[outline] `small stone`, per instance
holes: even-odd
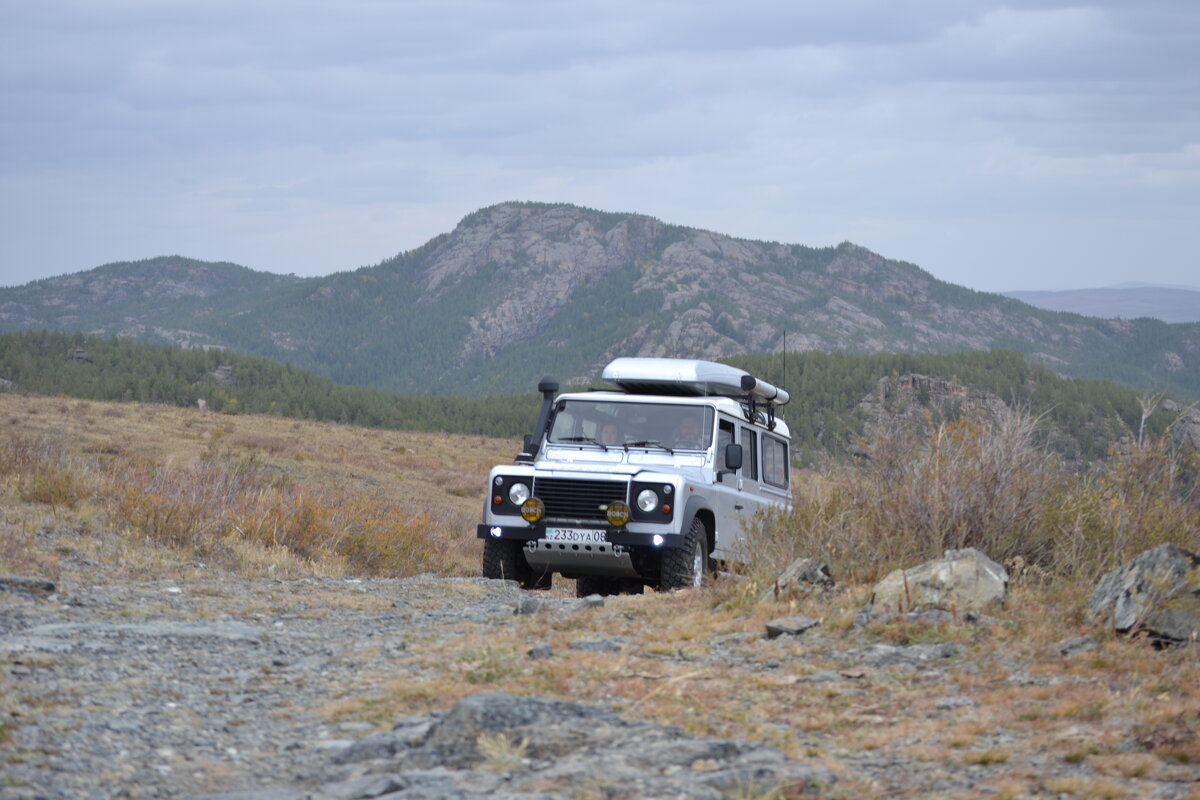
[[[776,619],[766,623],[766,633],[768,638],[774,638],[784,635],[799,636],[809,629],[819,626],[819,621],[805,616],[793,616]]]
[[[939,711],[948,711],[966,707],[974,707],[978,705],[974,699],[967,697],[958,696],[956,697],[949,697],[940,699],[935,702],[935,708]]]
[[[573,650],[597,652],[619,652],[624,649],[624,643],[620,641],[612,639],[604,639],[602,640],[579,640],[568,643],[568,647]]]
[[[843,676],[837,672],[829,670],[820,670],[804,676],[799,679],[800,682],[819,684],[838,682],[843,681]]]
[[[532,615],[549,609],[547,603],[538,597],[528,596],[522,596],[514,610],[514,615]]]
[[[526,655],[530,658],[536,660],[549,658],[553,656],[553,650],[551,646],[546,644],[542,644],[534,647],[527,651]]]
[[[1098,646],[1096,641],[1091,636],[1078,636],[1058,642],[1054,647],[1054,651],[1060,656],[1069,657],[1081,653],[1095,650]]]

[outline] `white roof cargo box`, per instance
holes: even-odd
[[[722,396],[736,398],[752,397],[779,405],[786,404],[790,398],[787,392],[768,383],[758,380],[743,370],[730,366],[703,360],[663,358],[626,358],[615,359],[603,371],[602,378],[633,394],[679,395],[692,396]]]

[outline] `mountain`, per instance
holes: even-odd
[[[1200,290],[1183,287],[1132,285],[1078,290],[1046,291],[1010,291],[1003,294],[1040,308],[1099,317],[1132,319],[1147,317],[1171,323],[1200,322]]]
[[[913,264],[890,260],[850,243],[824,248],[746,240],[671,224],[644,215],[604,212],[563,204],[503,203],[469,214],[452,231],[377,265],[317,278],[269,275],[228,264],[206,264],[176,257],[117,264],[0,291],[0,331],[59,327],[199,347],[227,347],[296,365],[347,382],[413,393],[480,394],[526,392],[546,372],[565,382],[587,382],[614,355],[717,357],[789,350],[913,353],[1005,349],[1016,350],[1064,375],[1111,379],[1141,388],[1169,387],[1183,397],[1200,396],[1200,324],[1171,325],[1155,320],[1104,320],[1037,309],[1016,300],[940,282]]]

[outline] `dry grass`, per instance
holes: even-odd
[[[89,402],[0,394],[0,569],[56,576],[82,558],[131,574],[145,574],[143,567],[172,571],[200,562],[246,575],[404,575],[426,572],[467,575],[477,572],[478,550],[473,534],[486,470],[495,462],[510,460],[518,443],[465,436],[381,431],[263,416],[215,415],[165,406]],[[103,548],[64,541],[56,551],[28,547],[40,530],[82,527],[107,538]],[[139,567],[138,551],[156,551],[161,557]]]
[[[1054,581],[1060,593],[1090,587],[1100,575],[1142,551],[1171,540],[1188,549],[1200,550],[1200,459],[1194,451],[1177,451],[1168,435],[1114,452],[1107,464],[1079,474],[1036,445],[1037,420],[1017,410],[985,418],[964,418],[937,426],[931,434],[898,427],[881,431],[864,449],[862,464],[831,467],[822,473],[806,473],[798,483],[793,510],[760,518],[752,549],[764,555],[749,576],[759,582],[800,554],[828,562],[837,575],[873,581],[891,570],[940,556],[946,548],[976,547],[1001,563],[1013,566],[1021,579]]]

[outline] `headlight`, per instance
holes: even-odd
[[[515,506],[521,506],[530,496],[530,491],[528,486],[524,483],[516,482],[509,488],[508,497],[510,502]]]
[[[637,496],[636,501],[638,508],[643,512],[648,513],[653,511],[657,508],[659,500],[658,495],[653,489],[643,489]]]

